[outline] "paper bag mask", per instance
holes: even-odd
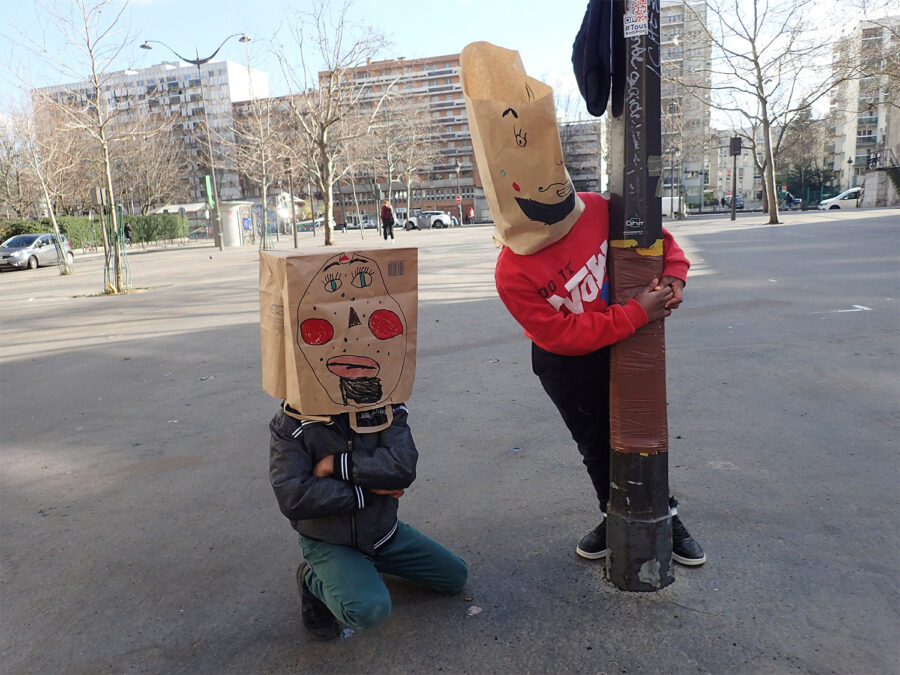
[[[518,52],[501,48],[486,42],[476,42],[464,47],[461,56],[461,78],[476,161],[495,226],[494,238],[517,254],[527,255],[536,252],[557,241],[567,234],[584,209],[565,167],[556,119],[552,88],[526,75]]]
[[[263,251],[260,255],[260,310],[264,390],[273,397],[284,399],[290,407],[306,415],[328,415],[369,410],[404,401],[411,395],[415,370],[417,305],[417,249],[408,248],[319,254],[302,254],[280,251]]]

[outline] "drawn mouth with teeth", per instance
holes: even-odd
[[[575,208],[575,193],[571,181],[563,183],[553,183],[545,187],[538,187],[538,192],[553,192],[563,200],[553,203],[548,203],[530,199],[517,197],[515,199],[523,213],[531,220],[543,223],[549,226],[564,220]]]

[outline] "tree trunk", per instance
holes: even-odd
[[[267,188],[264,176],[261,187],[262,187],[262,200],[263,228],[260,243],[260,249],[265,250],[269,249],[268,240],[267,206]]]
[[[765,159],[765,164],[764,179],[766,202],[768,204],[769,224],[779,224],[778,214],[777,195],[775,188],[774,169],[774,161],[771,140],[771,131],[767,111],[763,108],[762,130],[764,139]]]

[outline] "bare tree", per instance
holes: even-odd
[[[186,199],[190,193],[187,184],[189,173],[184,138],[177,130],[176,126],[183,123],[182,116],[135,110],[134,115],[117,133],[119,140],[112,145],[113,179],[119,187],[123,202],[132,202],[144,214],[164,203]]]
[[[91,139],[100,169],[99,175],[108,195],[113,231],[117,234],[116,194],[113,178],[113,153],[111,145],[117,137],[117,121],[132,107],[124,93],[116,90],[113,64],[118,62],[124,50],[132,41],[126,17],[129,2],[117,0],[72,0],[41,6],[43,20],[52,25],[65,41],[63,46],[30,40],[28,46],[40,58],[57,69],[61,75],[75,84],[33,90],[36,108],[46,104],[55,105],[61,114],[62,124],[69,131],[84,134]],[[116,293],[125,290],[119,274],[116,274]],[[108,256],[110,245],[104,228],[103,233],[104,249]]]
[[[260,188],[262,200],[263,228],[260,243],[262,249],[268,248],[268,191],[282,175],[284,170],[284,161],[287,157],[284,139],[285,119],[287,112],[285,102],[270,98],[250,100],[237,107],[234,122],[234,143],[228,148],[243,176]]]
[[[26,147],[27,140],[22,134],[22,129],[27,126],[20,111],[9,109],[0,116],[0,203],[6,210],[6,217],[13,215],[18,218],[24,218],[35,215],[38,202],[41,201],[39,181],[27,156]]]
[[[785,131],[796,116],[814,104],[852,74],[845,69],[829,70],[827,43],[815,38],[812,21],[816,16],[814,0],[706,0],[707,17],[713,17],[711,22],[700,22],[714,48],[709,86],[685,79],[679,80],[692,95],[702,100],[711,98],[711,105],[731,117],[752,149],[756,165],[763,177],[764,194],[770,223],[778,223],[778,213],[774,161]],[[687,2],[686,10],[699,20],[699,12]]]
[[[430,169],[440,158],[441,153],[437,130],[433,124],[427,105],[423,104],[416,106],[406,105],[405,110],[405,122],[400,135],[401,143],[398,153],[398,174],[405,186],[407,220],[411,212],[412,196],[414,183],[420,182]]]
[[[17,116],[19,120],[17,132],[22,140],[23,153],[40,187],[40,193],[54,232],[58,264],[61,274],[71,274],[73,261],[61,245],[61,234],[56,217],[56,212],[52,195],[59,191],[58,184],[77,162],[77,153],[73,151],[75,146],[73,136],[65,132],[60,124],[59,109],[55,106],[46,106],[33,109],[30,113]]]
[[[312,151],[310,168],[324,203],[325,246],[334,244],[333,188],[341,173],[336,166],[347,144],[369,132],[392,83],[381,84],[376,87],[355,77],[356,69],[366,65],[386,44],[384,37],[368,27],[354,29],[349,20],[350,1],[346,0],[335,10],[329,0],[316,0],[311,11],[301,15],[291,32],[297,53],[293,55],[283,48],[279,49],[279,58],[283,71],[291,89],[290,104],[298,132],[307,138]],[[353,112],[365,113],[363,125],[340,125]],[[314,76],[312,63],[321,64],[325,69]]]

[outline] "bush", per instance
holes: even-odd
[[[188,221],[178,215],[162,214],[155,215],[121,216],[118,225],[123,229],[126,222],[130,225],[132,243],[149,243],[162,240],[172,240],[188,236]],[[97,216],[93,220],[85,216],[58,216],[57,221],[61,232],[66,236],[73,248],[84,248],[86,244],[101,247],[103,239],[100,220]],[[0,222],[0,242],[14,236],[20,234],[52,232],[52,223],[48,217],[39,220],[21,221],[13,220]]]
[[[123,217],[122,226],[126,223],[130,226],[131,234],[131,242],[136,243],[145,243],[163,240],[171,240],[186,237],[188,233],[188,225],[187,220],[177,215],[168,214],[129,216]]]
[[[65,234],[73,248],[84,248],[86,244],[98,247],[102,245],[102,233],[100,220],[96,217],[92,220],[85,216],[61,216],[57,218],[61,231]]]
[[[0,221],[0,242],[4,241],[14,236],[21,234],[36,234],[52,231],[52,225],[47,218],[42,220],[24,221],[14,220]]]

